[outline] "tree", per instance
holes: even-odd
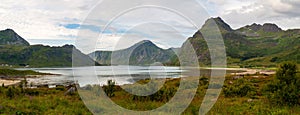
[[[300,80],[298,76],[297,78],[297,67],[295,63],[290,62],[286,62],[279,65],[279,66],[278,70],[277,70],[275,79],[269,84],[267,86],[265,89],[268,98],[271,103],[274,103],[278,105],[287,105],[292,106],[299,105],[300,103],[299,96],[300,98]]]
[[[13,87],[9,87],[6,92],[6,96],[10,98],[11,100],[13,98],[15,94],[14,93],[14,88]]]
[[[295,83],[296,82],[296,78],[297,68],[296,64],[289,62],[285,62],[287,63],[284,63],[280,65],[278,71],[277,69],[276,77],[279,81],[280,79],[280,82],[285,82],[287,84]]]
[[[107,96],[112,97],[116,94],[114,94],[115,90],[115,82],[111,80],[108,80],[107,82],[107,86],[104,87],[104,90],[107,95]]]

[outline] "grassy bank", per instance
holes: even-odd
[[[216,103],[208,113],[212,115],[219,114],[296,114],[300,114],[300,108],[297,106],[280,106],[274,105],[268,101],[263,91],[264,87],[274,79],[274,76],[254,75],[259,77],[257,78],[250,75],[243,78],[234,80],[232,76],[227,76],[223,88],[222,92]],[[115,89],[114,96],[110,99],[117,104],[127,109],[140,111],[149,110],[155,109],[163,105],[171,99],[176,91],[180,83],[180,79],[169,79],[161,90],[157,92],[167,92],[174,91],[170,94],[164,93],[156,93],[152,95],[154,97],[152,100],[150,96],[146,97],[140,96],[135,96],[125,91],[117,85]],[[189,106],[184,112],[183,114],[189,115],[192,114],[198,114],[200,106],[202,102],[206,92],[208,86],[202,78],[198,87],[197,92],[193,100]],[[99,106],[99,103],[103,102],[103,98],[99,98],[97,86],[91,86],[91,88],[85,89],[80,90],[82,95],[88,95],[88,99],[84,100],[92,106],[102,108],[100,109],[104,111],[94,111],[94,113],[101,114],[111,110],[111,107],[105,107]],[[224,90],[229,87],[240,81],[247,82],[246,84],[249,84],[252,89],[244,95],[227,95]],[[142,84],[150,81],[144,80],[138,82]],[[186,93],[189,93],[188,88]],[[161,98],[155,98],[156,96]],[[167,114],[166,112],[161,114]]]
[[[63,95],[66,91],[66,89],[62,87],[53,89],[42,88],[36,89],[22,89],[18,87],[0,87],[0,114],[6,115],[8,114],[12,115],[14,114],[18,115],[29,114],[35,115],[37,114],[44,115],[58,115],[62,114],[79,115],[87,115],[91,114],[87,108],[85,106],[81,100],[78,94],[76,93],[72,95]]]
[[[292,72],[288,69],[295,66],[286,64],[277,70],[277,75],[270,75],[257,73],[251,75],[249,74],[237,77],[236,75],[226,75],[223,87],[218,84],[209,85],[208,82],[211,78],[207,77],[194,77],[171,79],[167,79],[161,88],[155,85],[148,88],[153,89],[158,89],[157,92],[148,96],[140,96],[132,95],[123,89],[132,89],[135,91],[150,90],[141,88],[136,84],[145,84],[151,82],[150,80],[142,80],[132,85],[116,86],[113,81],[108,82],[109,85],[101,87],[96,85],[90,85],[79,88],[79,94],[76,92],[70,95],[64,95],[67,90],[65,87],[59,87],[52,89],[43,88],[33,89],[23,89],[22,86],[14,87],[0,87],[0,114],[89,114],[93,113],[98,114],[119,114],[123,111],[116,110],[111,106],[104,106],[109,99],[102,97],[105,95],[109,96],[114,103],[124,108],[131,110],[140,111],[152,110],[162,106],[171,100],[179,89],[177,88],[186,80],[192,80],[183,85],[185,88],[182,94],[192,94],[192,90],[194,82],[190,82],[199,80],[199,85],[197,86],[196,93],[193,97],[192,101],[183,113],[187,115],[198,114],[199,110],[207,91],[208,87],[214,89],[222,87],[221,93],[215,104],[208,113],[209,115],[222,114],[275,114],[275,115],[288,114],[296,115],[300,114],[299,85],[300,81],[300,77],[299,73]],[[162,80],[158,79],[152,82],[155,84],[158,83]],[[168,111],[163,111],[159,114],[168,114]],[[91,112],[86,108],[85,104],[87,105],[92,112]],[[290,73],[292,76],[287,75],[286,73]],[[78,97],[80,93],[82,98]],[[105,91],[103,92],[100,88],[101,88]]]
[[[49,73],[42,73],[30,70],[19,70],[4,68],[0,68],[0,76],[7,77],[21,77],[31,75],[53,75]]]
[[[71,114],[91,114],[91,112],[87,109],[77,93],[65,96],[66,88],[62,88],[47,89],[43,88],[35,89],[27,89],[23,90],[17,87],[13,88],[12,94],[11,98],[8,93],[9,87],[0,87],[0,114]],[[247,75],[244,79],[251,84],[256,84],[252,94],[250,94],[243,96],[233,96],[227,97],[222,90],[222,92],[216,103],[208,114],[279,114],[300,114],[300,109],[296,106],[292,107],[288,106],[275,106],[270,103],[263,94],[262,90],[265,85],[275,78],[274,76],[255,78]],[[181,79],[169,79],[160,91],[160,92],[171,91],[173,92],[169,94],[163,93],[159,93],[153,94],[157,97],[153,101],[149,97],[141,97],[130,94],[118,86],[115,86],[114,96],[110,97],[114,102],[122,107],[133,110],[149,110],[157,108],[163,105],[173,97]],[[84,95],[88,95],[88,97],[84,97],[86,102],[90,104],[89,106],[101,109],[103,111],[92,111],[99,114],[104,113],[106,110],[110,110],[110,107],[104,107],[100,108],[101,103],[104,100],[98,96],[100,86],[90,86],[80,89],[80,93]],[[205,86],[203,81],[200,80],[200,84],[192,102],[184,112],[184,114],[198,114],[198,112],[207,88],[207,83]],[[233,80],[231,76],[227,76],[224,87],[229,87],[231,82],[236,82],[240,80]],[[149,82],[148,80],[143,80],[138,82],[142,84]]]

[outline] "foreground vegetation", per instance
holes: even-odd
[[[300,102],[300,88],[298,84],[291,85],[284,80],[292,81],[295,83],[299,83],[299,74],[296,76],[296,66],[292,63],[287,63],[280,65],[276,75],[269,75],[261,74],[247,75],[238,77],[231,75],[226,76],[225,84],[224,84],[222,92],[216,103],[208,113],[213,115],[216,114],[300,114],[300,110],[299,106]],[[149,96],[139,96],[133,95],[125,91],[122,88],[126,88],[132,86],[132,85],[124,86],[121,88],[113,85],[115,84],[110,81],[110,85],[103,87],[113,102],[127,109],[141,111],[152,110],[162,106],[172,98],[177,91],[180,84],[180,79],[168,79],[162,88],[157,92]],[[115,113],[122,112],[117,110],[112,110],[110,105],[109,107],[101,106],[101,102],[103,103],[105,99],[99,97],[102,93],[97,89],[101,88],[98,86],[89,86],[80,90],[81,94],[85,95],[84,98],[85,102],[89,104],[89,107],[94,108],[92,113],[102,114],[114,112]],[[208,88],[208,82],[209,78],[201,77],[197,92],[188,108],[184,112],[184,114],[198,114],[200,106]],[[144,84],[150,82],[150,80],[143,80],[138,82],[138,84]],[[191,93],[189,89],[190,85],[186,85],[185,93]],[[139,87],[133,86],[133,90],[139,90]],[[212,88],[219,87],[216,83]],[[155,86],[149,89],[156,88]],[[166,115],[167,113],[161,113]]]
[[[40,114],[40,115],[45,114],[49,115],[68,114],[78,115],[81,114],[91,114],[85,106],[84,104],[77,93],[70,95],[65,95],[63,94],[67,91],[64,87],[60,87],[52,89],[45,88],[33,89],[25,89],[18,87],[0,87],[0,114],[7,114],[14,115],[12,114],[20,115],[29,114],[33,115]]]
[[[225,83],[221,94],[216,103],[208,113],[213,115],[218,114],[300,114],[300,99],[299,74],[296,73],[297,67],[292,63],[286,63],[281,65],[280,65],[276,75],[266,75],[262,74],[248,75],[238,77],[231,75],[226,76]],[[67,91],[65,87],[60,87],[52,89],[25,89],[18,87],[5,87],[0,88],[0,114],[92,114],[85,106],[82,101],[83,100],[87,103],[92,112],[96,114],[106,114],[110,111],[113,111],[110,106],[100,106],[105,103],[104,99],[99,96],[104,93],[101,93],[100,86],[93,86],[89,85],[78,89],[80,94],[83,95],[81,100],[77,93],[70,95],[63,95]],[[159,91],[149,96],[137,96],[131,94],[122,89],[133,85],[123,86],[125,87],[116,86],[114,81],[108,81],[109,86],[104,86],[102,87],[112,101],[122,107],[132,110],[142,111],[155,109],[163,105],[171,99],[177,91],[180,84],[181,79],[168,79]],[[200,77],[197,92],[188,108],[184,112],[183,114],[198,114],[200,106],[208,88],[208,80],[211,78],[204,77]],[[145,84],[151,81],[149,80],[142,80],[135,84]],[[186,85],[186,90],[183,92],[190,93],[189,89],[190,85]],[[140,88],[135,87],[135,91]],[[215,85],[211,88],[219,86]]]

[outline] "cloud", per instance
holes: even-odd
[[[218,15],[222,17],[234,28],[238,28],[245,25],[255,23],[275,23],[277,24],[284,29],[295,28],[299,28],[300,24],[296,22],[299,21],[300,15],[299,11],[300,9],[300,1],[296,0],[242,0],[232,0],[231,3],[223,3],[225,4],[218,6],[221,7],[221,8]],[[230,6],[233,5],[235,6]]]
[[[18,33],[33,44],[61,45],[63,43],[69,43],[82,45],[81,50],[88,52],[93,49],[111,50],[118,43],[118,49],[126,47],[141,40],[148,39],[152,40],[158,45],[164,48],[175,47],[179,47],[188,37],[193,35],[206,19],[213,16],[220,16],[234,28],[238,28],[245,25],[255,23],[264,23],[268,22],[275,23],[284,29],[291,28],[299,28],[300,14],[300,0],[207,0],[189,0],[185,1],[179,0],[132,0],[128,3],[123,0],[36,0],[2,0],[0,3],[0,30],[8,28],[14,29]],[[93,39],[101,39],[99,32],[103,32],[103,36],[102,40],[90,40]],[[77,36],[78,32],[81,33],[83,32],[87,35],[81,36]],[[89,44],[99,44],[94,46],[88,45]],[[84,47],[92,47],[85,50]],[[114,18],[113,22],[109,24]]]
[[[93,0],[78,0],[74,1],[64,0],[55,0],[57,1],[49,0],[17,0],[19,1],[11,0],[2,0],[0,3],[0,29],[4,29],[9,28],[13,29],[23,37],[28,40],[39,40],[43,43],[43,40],[70,40],[75,38],[73,37],[77,34],[77,30],[62,27],[61,24],[70,23],[80,23],[81,18],[84,16],[84,12],[90,9],[83,9],[83,7],[90,6],[93,4]],[[55,45],[50,43],[48,44]]]
[[[167,1],[155,0],[151,1],[145,0],[132,0],[131,2],[127,2],[122,0],[116,0],[112,1],[108,0],[105,0],[90,12],[89,15],[82,24],[85,25],[99,25],[99,26],[104,34],[111,34],[109,35],[102,35],[107,37],[101,40],[104,44],[101,44],[104,46],[90,46],[92,47],[96,47],[103,50],[115,49],[119,49],[126,48],[138,42],[146,39],[154,42],[158,45],[163,48],[180,47],[185,40],[193,34],[201,27],[205,20],[209,18],[208,12],[199,4],[197,6],[197,1],[192,1],[194,0],[183,2],[180,0],[172,0]],[[96,40],[93,39],[99,39],[98,36],[90,37],[88,42]],[[90,50],[92,49],[85,46],[83,47],[78,47],[84,50]],[[105,45],[108,44],[115,44],[110,42],[117,42],[117,46],[113,45]],[[87,44],[83,42],[79,42],[79,44]],[[179,1],[183,4],[178,4]],[[115,38],[117,35],[118,39]],[[84,35],[85,33],[81,33]]]

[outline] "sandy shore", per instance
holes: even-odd
[[[271,75],[276,73],[276,71],[270,70],[254,69],[244,68],[203,68],[206,69],[212,69],[227,70],[232,70],[243,71],[245,72],[241,72],[231,73],[231,75],[248,75],[246,74],[252,75],[257,73],[262,74],[264,74]]]
[[[18,80],[8,80],[0,79],[0,85],[2,86],[3,83],[4,85],[5,86],[14,85],[19,83],[22,81]]]
[[[230,73],[233,75],[245,75],[249,74],[249,75],[258,73],[261,74],[271,75],[277,73],[275,71],[267,70],[253,69],[242,68],[239,70],[242,70],[246,72],[234,73]]]
[[[212,69],[227,70],[231,70],[244,71],[244,72],[230,73],[232,74],[239,75],[252,74],[256,74],[258,72],[261,74],[269,74],[267,75],[275,74],[276,72],[272,70],[268,70],[256,69],[242,68],[203,68],[206,69]]]

